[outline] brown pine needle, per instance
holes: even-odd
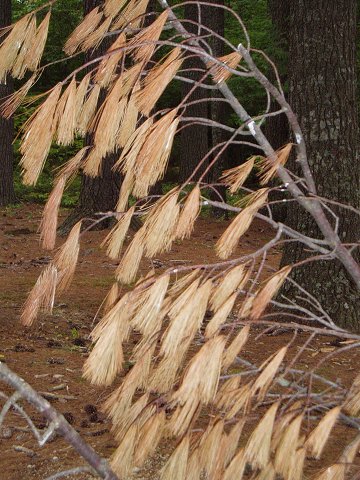
[[[84,105],[85,99],[87,95],[90,83],[91,77],[91,72],[90,72],[84,76],[76,90],[75,110],[76,118],[75,122],[76,124],[76,129],[78,128],[78,124],[80,119],[80,115]]]
[[[102,88],[106,88],[110,83],[118,67],[119,63],[123,57],[124,53],[121,48],[125,46],[126,42],[126,38],[125,33],[121,32],[108,50],[109,56],[103,59],[98,66],[94,81],[99,84]]]
[[[29,294],[25,303],[20,319],[22,324],[26,326],[31,326],[38,315],[40,311],[51,314],[53,309],[57,278],[57,270],[54,265],[50,264],[41,274],[33,288]]]
[[[105,314],[109,312],[114,306],[117,302],[119,298],[119,286],[117,282],[115,282],[112,286],[108,294],[107,294],[103,308],[103,310]]]
[[[31,76],[29,80],[22,85],[18,90],[11,95],[7,97],[5,101],[1,104],[0,109],[0,113],[4,118],[8,119],[14,114],[18,107],[22,104],[30,89],[34,84],[38,78],[38,74],[36,73]]]
[[[214,291],[210,301],[210,304],[213,311],[217,311],[232,294],[244,286],[248,278],[246,273],[245,266],[242,264],[233,268],[229,271],[225,275],[222,279],[218,284],[214,286]]]
[[[138,198],[148,195],[149,188],[156,183],[159,179],[163,178],[171,151],[174,138],[179,121],[179,118],[176,118],[177,113],[177,109],[173,109],[166,114],[150,128],[145,139],[134,163],[135,171],[135,184],[133,194]]]
[[[142,466],[146,459],[152,455],[156,448],[162,437],[163,432],[166,420],[166,415],[164,410],[155,413],[149,418],[142,427],[139,432],[139,436],[137,442],[135,452],[134,464],[139,467]]]
[[[241,449],[232,460],[228,467],[226,469],[223,477],[222,480],[242,480],[246,464],[246,460],[244,455],[244,451],[245,450]]]
[[[186,480],[186,475],[190,443],[189,437],[187,434],[182,440],[173,453],[161,471],[160,480]]]
[[[263,185],[267,184],[276,174],[279,167],[285,165],[289,157],[293,144],[289,143],[274,153],[276,153],[275,158],[269,157],[262,160],[259,164],[261,171],[259,175],[260,177],[260,184]]]
[[[289,265],[284,267],[273,275],[266,283],[264,287],[257,293],[253,301],[252,306],[250,317],[253,321],[259,319],[272,299],[277,293],[291,271],[292,267]]]
[[[62,166],[57,174],[57,178],[64,177],[71,180],[71,178],[75,176],[79,169],[81,165],[81,163],[85,155],[89,148],[88,145],[80,150],[79,151],[76,155],[69,160],[63,165]]]
[[[105,0],[104,7],[104,13],[106,16],[115,17],[123,8],[126,4],[128,0]]]
[[[231,77],[232,73],[227,67],[212,62],[208,62],[208,67],[215,83],[220,83],[225,81]],[[236,69],[242,58],[241,54],[238,52],[233,52],[222,57],[218,57],[217,60],[223,63],[227,66],[232,69]]]
[[[125,176],[122,183],[120,190],[119,197],[116,207],[116,211],[118,212],[122,212],[127,209],[129,197],[131,193],[135,180],[135,178],[133,172],[129,171],[128,171]]]
[[[140,27],[143,22],[145,13],[149,2],[149,0],[130,0],[124,9],[120,13],[116,19],[113,23],[111,29],[113,31],[122,29],[127,26],[136,29]]]
[[[210,321],[207,325],[205,331],[205,338],[210,338],[216,334],[217,334],[219,330],[226,321],[232,310],[237,297],[237,293],[236,292],[227,299],[224,303],[216,312]]]
[[[103,13],[99,11],[99,7],[97,6],[87,14],[79,25],[75,29],[65,43],[64,50],[67,55],[73,55],[80,46],[92,33],[97,27],[101,21],[103,17]]]
[[[199,480],[201,473],[201,467],[199,459],[199,454],[197,449],[195,449],[191,454],[188,463],[186,475],[186,480]]]
[[[239,376],[235,376],[228,379],[222,384],[218,390],[215,400],[215,404],[218,409],[227,408],[232,402],[231,397],[234,397],[238,391],[239,386],[241,377]]]
[[[138,110],[132,95],[127,103],[127,107],[120,127],[117,135],[116,142],[117,146],[121,148],[125,147],[131,136],[135,131],[138,117]]]
[[[175,237],[181,240],[185,238],[189,238],[191,236],[194,226],[194,224],[199,214],[201,209],[200,204],[200,200],[201,192],[200,188],[197,184],[187,197],[182,210],[180,214],[178,223],[177,225]]]
[[[74,140],[75,129],[76,113],[76,81],[74,76],[69,85],[61,97],[57,107],[56,116],[58,120],[57,132],[56,139],[58,144],[66,146],[71,144]]]
[[[268,189],[262,189],[247,197],[251,200],[248,206],[241,211],[225,231],[216,244],[216,250],[219,257],[225,259],[231,255],[238,243],[240,238],[249,228],[255,215],[258,211],[261,208],[267,203]]]
[[[141,414],[146,407],[149,402],[150,393],[145,393],[128,409],[122,417],[116,418],[112,417],[112,430],[117,441],[121,441],[129,428],[136,420]]]
[[[262,401],[276,374],[284,358],[287,351],[288,346],[284,346],[271,358],[266,360],[260,368],[262,370],[260,374],[253,384],[252,389],[252,395],[258,394],[259,401]]]
[[[224,460],[219,456],[220,453],[222,437],[224,429],[224,423],[222,420],[218,420],[214,425],[210,425],[204,433],[201,439],[199,447],[199,460],[202,468],[206,473],[209,478],[213,478],[215,471],[219,468],[219,464]]]
[[[80,248],[79,241],[81,226],[81,221],[79,221],[72,229],[67,239],[54,258],[54,264],[57,268],[59,272],[57,287],[57,291],[60,293],[67,289],[70,285],[75,271]]]
[[[99,85],[95,84],[92,89],[88,97],[85,101],[78,115],[76,131],[79,135],[84,136],[89,130],[89,128],[93,121],[96,110],[101,89]]]
[[[242,409],[245,413],[248,409],[249,403],[252,397],[251,389],[249,384],[245,384],[245,385],[239,388],[225,403],[225,407],[231,407],[226,414],[225,419],[233,419]]]
[[[234,194],[240,189],[247,178],[251,172],[254,166],[255,160],[259,157],[255,156],[252,156],[244,163],[239,166],[233,168],[228,170],[224,171],[221,177],[220,176],[220,181],[230,186],[230,192]]]
[[[133,459],[135,446],[138,433],[138,429],[136,424],[133,424],[126,433],[122,441],[117,449],[112,456],[110,461],[110,465],[113,471],[117,474],[119,478],[127,478],[133,467]]]
[[[168,293],[169,296],[173,297],[178,295],[186,288],[198,277],[200,273],[200,269],[196,269],[176,280],[169,290]]]
[[[20,162],[22,168],[23,182],[27,185],[34,185],[38,179],[51,146],[53,135],[55,131],[55,116],[56,108],[62,88],[61,83],[58,83],[51,91],[44,103],[35,111],[26,123],[24,127],[24,133],[20,149],[23,156]],[[46,125],[46,130],[43,126]]]
[[[120,254],[133,215],[135,211],[135,207],[131,207],[126,213],[122,215],[118,222],[113,228],[103,241],[101,245],[102,247],[106,246],[107,248],[106,252],[110,259],[117,259]]]
[[[144,28],[129,41],[128,44],[129,47],[134,47],[134,50],[132,54],[135,62],[145,62],[145,63],[149,61],[155,49],[157,40],[158,40],[165,24],[168,16],[168,11],[164,10],[152,24],[145,28]]]
[[[357,416],[360,410],[360,374],[355,379],[349,391],[344,403],[342,407],[345,412],[353,416]]]
[[[144,228],[142,227],[135,235],[132,241],[125,252],[123,256],[119,265],[116,270],[116,277],[118,281],[124,284],[128,284],[132,283],[135,279],[140,263],[143,254],[144,248]]]
[[[207,341],[191,360],[184,374],[184,377],[178,390],[173,395],[172,400],[181,404],[185,404],[187,400],[193,396],[198,398],[204,405],[214,400],[218,385],[220,373],[222,356],[226,341],[226,338],[221,335]]]
[[[280,441],[275,454],[274,464],[276,472],[286,479],[292,480],[294,477],[289,475],[293,472],[297,448],[299,441],[299,437],[301,425],[303,418],[303,414],[300,414],[293,420],[285,430]]]
[[[337,406],[328,411],[319,423],[317,427],[311,432],[305,443],[305,446],[308,452],[310,452],[311,456],[316,459],[320,459],[323,450],[331,432],[339,416],[341,410],[341,406]]]
[[[4,83],[8,74],[14,66],[18,54],[20,50],[28,32],[29,26],[31,27],[34,18],[34,14],[28,14],[23,17],[8,29],[9,33],[2,42],[0,46],[0,82]]]
[[[223,452],[224,450],[224,456],[223,461],[226,468],[233,458],[237,450],[239,442],[245,421],[246,420],[240,419],[232,428],[229,434],[225,435],[222,440],[224,447]]]
[[[30,49],[27,54],[25,61],[28,69],[34,72],[38,67],[40,63],[45,46],[48,34],[51,12],[49,11],[39,26],[36,31],[36,35],[33,37],[33,41]]]
[[[40,240],[43,248],[47,250],[52,250],[55,246],[58,218],[58,213],[60,205],[66,182],[66,176],[60,176],[56,182],[44,208],[42,218],[40,225]]]
[[[28,24],[23,40],[21,47],[19,51],[15,62],[13,66],[11,71],[11,75],[15,78],[19,78],[19,79],[23,78],[26,71],[28,67],[26,61],[27,56],[36,35],[36,19],[34,15]]]
[[[276,473],[273,466],[271,462],[269,462],[267,466],[263,469],[259,473],[254,480],[275,480],[276,474]]]
[[[318,476],[315,480],[344,480],[348,478],[347,474],[353,462],[356,455],[357,455],[360,443],[360,435],[357,435],[353,441],[345,448],[337,463],[329,467]]]
[[[85,52],[90,49],[96,49],[100,44],[103,40],[105,36],[108,32],[112,21],[111,17],[109,17],[104,19],[102,23],[88,36],[83,40],[81,47],[81,51]]]
[[[144,81],[140,90],[135,95],[135,100],[138,107],[142,114],[148,116],[153,108],[168,85],[176,74],[183,61],[182,55],[180,47],[176,47],[166,58],[164,61],[160,62],[149,71]]]
[[[146,230],[144,242],[145,244],[145,252],[147,257],[152,258],[157,254],[169,250],[171,246],[174,236],[174,232],[176,227],[180,209],[177,201],[179,193],[178,189],[174,189],[155,203],[144,224],[144,229]]]
[[[266,467],[270,459],[271,438],[276,414],[278,407],[278,403],[276,403],[271,406],[255,428],[250,437],[245,448],[245,456],[246,460],[254,469],[257,468],[262,469]]]
[[[225,371],[229,368],[235,360],[237,356],[247,341],[250,329],[250,325],[247,325],[242,328],[240,332],[226,349],[224,355],[222,367]]]

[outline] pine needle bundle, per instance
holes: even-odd
[[[248,196],[248,204],[235,218],[217,242],[216,246],[216,250],[219,257],[225,259],[229,257],[237,246],[240,238],[249,228],[255,215],[258,211],[261,208],[266,204],[268,193],[268,189],[261,189],[254,193]]]
[[[177,225],[175,237],[180,240],[190,237],[194,227],[194,224],[199,214],[201,209],[200,202],[201,191],[199,185],[196,185],[193,189],[188,195],[184,204],[184,206],[180,214],[178,223]]]
[[[359,415],[360,407],[360,374],[355,379],[348,393],[344,403],[342,407],[345,412],[353,416]]]
[[[292,475],[294,468],[294,464],[296,456],[297,447],[298,447],[301,424],[304,416],[300,413],[288,426],[284,432],[277,448],[274,461],[275,470],[279,474],[286,480],[290,480],[294,479],[294,475]]]
[[[84,102],[82,107],[78,114],[77,119],[76,131],[79,135],[84,136],[88,132],[93,121],[97,106],[101,89],[99,85],[95,84],[92,88],[87,98]]]
[[[121,49],[126,43],[126,38],[125,33],[120,33],[107,52],[109,56],[103,59],[100,63],[95,74],[94,81],[99,84],[102,88],[106,88],[110,83],[118,67],[119,63],[123,57],[125,53]]]
[[[158,200],[148,215],[144,223],[144,228],[146,232],[144,241],[145,245],[145,253],[147,257],[151,258],[160,252],[167,251],[170,249],[172,243],[180,209],[177,201],[179,192],[176,187],[163,197]]]
[[[114,282],[112,286],[105,299],[105,301],[103,306],[103,310],[105,314],[109,312],[114,306],[117,302],[119,298],[119,286],[117,282]]]
[[[261,372],[255,381],[252,387],[252,395],[258,394],[259,401],[263,400],[267,391],[271,384],[283,360],[287,351],[287,346],[280,349],[277,353],[265,361],[260,368]]]
[[[168,85],[174,77],[179,69],[183,61],[181,48],[176,46],[164,60],[160,62],[151,69],[142,83],[141,89],[135,93],[135,101],[138,108],[143,115],[148,116],[153,108]]]
[[[161,471],[160,480],[187,480],[186,477],[187,466],[189,454],[189,450],[190,442],[188,434],[182,440],[176,448],[170,457],[166,464]]]
[[[271,438],[276,414],[278,407],[278,403],[274,403],[268,410],[259,422],[252,433],[246,445],[244,454],[247,462],[255,469],[257,468],[262,469],[266,467],[270,459],[271,445]]]
[[[110,28],[112,20],[110,17],[104,19],[98,27],[92,31],[92,33],[85,38],[81,45],[81,51],[85,52],[90,49],[96,49],[100,45]]]
[[[143,465],[146,459],[153,454],[157,447],[162,437],[166,420],[166,415],[164,410],[160,410],[159,412],[155,412],[144,424],[139,432],[135,451],[134,464],[139,467]]]
[[[93,341],[94,342],[99,339],[108,326],[113,323],[121,323],[121,327],[123,332],[123,338],[127,340],[130,330],[130,320],[133,310],[132,296],[130,292],[127,292],[119,299],[105,315],[102,319],[91,332],[90,336]]]
[[[129,228],[132,217],[135,211],[135,207],[133,206],[125,213],[121,217],[118,222],[113,228],[103,241],[101,245],[103,247],[107,247],[106,254],[112,259],[117,259],[119,256],[127,233]]]
[[[136,311],[131,322],[132,327],[142,333],[145,338],[151,337],[154,333],[160,329],[161,321],[160,312],[162,305],[168,286],[170,278],[169,274],[165,274],[160,276],[154,283],[142,292],[140,292],[135,301],[135,307]]]
[[[83,159],[85,155],[89,148],[89,146],[86,146],[79,150],[75,156],[69,159],[66,163],[62,165],[57,174],[56,178],[64,177],[68,180],[72,180],[70,179],[75,176],[79,169],[81,165]]]
[[[179,279],[177,278],[173,285],[171,287],[168,292],[169,297],[179,296],[181,292],[186,288],[198,277],[200,273],[200,269],[194,269],[189,273],[183,276]]]
[[[76,118],[76,129],[80,118],[80,114],[82,109],[89,89],[91,77],[91,72],[89,72],[89,73],[85,75],[79,84],[76,90],[75,110]]]
[[[221,328],[228,318],[234,306],[237,296],[237,292],[233,293],[215,313],[210,321],[207,325],[205,331],[205,338],[209,338],[218,333],[219,329]]]
[[[272,463],[270,461],[267,466],[259,472],[259,473],[254,480],[275,480],[276,474],[275,470]]]
[[[148,405],[149,401],[150,394],[148,392],[144,394],[131,406],[126,411],[122,417],[116,418],[112,417],[112,426],[111,430],[113,433],[117,441],[121,441],[129,428],[137,419]]]
[[[208,67],[215,83],[220,83],[225,81],[231,77],[232,73],[227,67],[232,69],[236,69],[240,62],[242,58],[241,54],[238,52],[233,52],[222,57],[218,57],[217,60],[221,62],[226,65],[226,67],[213,62],[208,62]]]
[[[126,209],[128,205],[129,197],[131,193],[135,181],[135,177],[132,171],[128,171],[125,175],[125,176],[122,182],[116,207],[116,211],[119,212],[124,212]]]
[[[218,283],[214,285],[214,290],[210,302],[211,309],[216,312],[232,294],[237,290],[242,288],[246,282],[248,278],[246,272],[244,263],[235,267],[228,271],[224,276]]]
[[[80,46],[97,27],[101,21],[103,17],[103,13],[99,11],[99,7],[98,6],[93,9],[86,15],[82,21],[75,29],[67,40],[64,47],[64,52],[68,55],[73,55]]]
[[[144,228],[142,227],[135,235],[132,241],[126,250],[123,256],[119,265],[116,270],[115,274],[118,281],[124,284],[128,284],[132,283],[135,279],[140,263],[144,250]]]
[[[120,127],[117,134],[116,141],[116,145],[120,148],[125,147],[125,146],[131,137],[131,135],[135,132],[139,113],[133,97],[133,94],[129,99],[127,104],[125,113]],[[133,90],[134,92],[137,88],[136,84]]]
[[[181,384],[178,390],[173,394],[172,399],[175,403],[185,404],[188,398],[197,398],[205,405],[214,400],[218,386],[223,352],[226,342],[226,338],[222,336],[218,336],[207,341],[191,360],[186,370]]]
[[[263,313],[273,297],[275,296],[291,271],[292,267],[289,265],[284,267],[273,275],[266,283],[264,287],[257,293],[253,301],[250,316],[252,320],[256,320],[260,318]]]
[[[126,4],[128,0],[105,0],[104,6],[103,9],[105,15],[107,16],[114,17],[121,11]]]
[[[80,221],[74,225],[67,239],[55,256],[53,263],[57,268],[59,273],[58,278],[57,289],[58,293],[62,292],[68,288],[75,272],[80,246],[79,242],[81,226],[81,221]]]
[[[276,156],[275,158],[271,157],[266,158],[259,162],[259,165],[261,169],[259,176],[260,176],[260,184],[263,185],[267,184],[276,174],[279,167],[285,165],[289,157],[293,145],[294,144],[290,143],[275,152]]]
[[[320,459],[323,450],[333,428],[339,416],[341,410],[341,406],[337,406],[328,411],[322,419],[317,426],[310,434],[305,443],[305,447],[312,457],[316,459]]]
[[[45,46],[48,34],[51,12],[49,11],[46,15],[36,31],[36,33],[33,39],[31,47],[29,50],[25,60],[27,67],[30,71],[35,71],[38,67],[40,63]]]
[[[159,179],[163,178],[167,165],[177,127],[180,119],[176,118],[177,112],[177,107],[167,113],[150,128],[145,140],[138,154],[135,164],[135,185],[132,193],[139,198],[148,195],[149,188],[156,183]]]
[[[224,454],[223,462],[225,467],[230,463],[234,456],[238,447],[240,439],[243,429],[245,423],[245,419],[240,419],[232,428],[229,433],[223,436],[222,442],[224,446],[223,450]]]
[[[175,357],[178,346],[184,341],[186,342],[191,341],[200,327],[205,314],[211,290],[211,284],[209,280],[198,288],[196,287],[199,281],[195,280],[182,295],[178,302],[173,304],[168,313],[170,320],[169,326],[165,332],[161,347],[160,353],[170,357]],[[195,287],[195,292],[190,294]]]
[[[43,211],[42,219],[40,225],[40,240],[43,248],[47,250],[52,250],[55,246],[57,228],[58,218],[58,213],[61,201],[66,183],[66,176],[60,176],[56,182],[52,191],[50,194]]]
[[[227,370],[232,364],[235,360],[237,356],[247,341],[248,339],[250,329],[250,325],[245,325],[239,333],[226,349],[224,355],[223,362],[222,366],[224,370]]]
[[[152,24],[147,27],[142,29],[128,42],[128,46],[135,49],[131,52],[135,62],[148,62],[152,56],[156,46],[156,42],[157,42],[162,32],[164,26],[166,22],[168,15],[168,11],[164,10]]]
[[[202,469],[209,478],[213,478],[216,470],[219,469],[219,465],[223,460],[220,456],[221,445],[224,429],[224,424],[223,420],[218,420],[214,424],[210,424],[202,436],[199,446],[199,459]]]
[[[111,29],[112,31],[121,29],[127,26],[131,28],[136,29],[140,27],[143,21],[143,15],[145,14],[149,1],[150,0],[130,0],[126,6],[120,13],[113,23]]]
[[[76,116],[76,81],[74,76],[59,100],[56,112],[57,122],[58,123],[56,137],[57,143],[64,146],[69,145],[74,141]]]
[[[135,422],[134,424],[130,426],[130,427],[119,446],[116,450],[112,456],[110,461],[110,465],[113,471],[117,474],[119,478],[127,478],[134,465],[133,460],[137,436],[138,436],[138,428]]]
[[[24,133],[20,149],[22,156],[20,163],[22,168],[23,182],[27,185],[34,185],[36,182],[42,170],[45,161],[50,149],[56,125],[55,118],[56,108],[60,95],[62,86],[59,82],[52,90],[42,105],[38,107],[36,111],[31,116],[24,126]]]
[[[19,79],[23,78],[27,69],[27,65],[26,60],[29,51],[36,35],[36,18],[34,14],[30,20],[24,36],[22,40],[22,43],[11,71],[12,76]]]
[[[31,326],[41,310],[46,313],[52,313],[54,302],[56,287],[58,273],[56,267],[50,264],[41,274],[33,288],[29,294],[23,308],[21,319],[22,324],[26,326]]]
[[[244,453],[244,449],[240,449],[238,453],[236,455],[232,460],[229,465],[226,469],[222,480],[242,480],[246,464],[246,459]]]
[[[230,420],[237,416],[241,410],[247,413],[252,395],[251,388],[249,384],[245,384],[232,394],[230,400],[226,401],[224,407],[228,409],[225,416],[225,419]]]
[[[186,480],[199,480],[201,473],[201,465],[200,465],[198,449],[195,449],[191,454],[189,459],[188,462],[186,476]]]
[[[30,77],[28,81],[23,84],[18,90],[11,95],[5,98],[7,99],[1,103],[0,108],[0,113],[4,118],[8,119],[14,114],[18,107],[22,104],[30,89],[38,79],[38,74],[36,73]]]
[[[237,393],[240,384],[241,376],[233,376],[225,381],[219,388],[215,399],[214,403],[218,409],[227,408],[231,403],[231,397]]]
[[[8,74],[10,73],[16,61],[17,56],[23,44],[27,37],[29,31],[33,32],[34,14],[27,14],[9,28],[9,33],[2,42],[0,48],[0,82],[4,83]]]
[[[233,168],[228,170],[224,171],[221,177],[220,176],[220,181],[230,186],[230,192],[234,194],[240,189],[245,181],[248,177],[252,170],[254,166],[255,160],[259,157],[255,156],[252,156],[244,163],[239,166]]]

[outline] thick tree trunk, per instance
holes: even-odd
[[[294,0],[290,5],[289,70],[290,84],[290,102],[300,121],[304,134],[308,152],[308,156],[318,189],[318,195],[360,208],[360,195],[358,133],[358,121],[356,99],[356,0]],[[317,298],[338,325],[360,331],[360,296],[340,264],[333,261],[310,263],[294,270],[293,279]],[[339,217],[339,236],[344,243],[359,242],[360,230],[360,217],[344,209],[332,208]],[[318,230],[307,214],[297,206],[288,210],[288,223],[293,227],[310,236],[319,236]],[[294,263],[307,257],[306,249],[300,244],[286,244],[282,264]],[[289,284],[284,293],[293,297],[300,293]]]
[[[12,118],[8,120],[0,117],[0,161],[1,165],[0,186],[0,206],[4,206],[16,202],[16,198],[14,190],[13,179],[13,148],[12,144],[14,132],[14,126]],[[0,0],[0,28],[11,24],[11,15],[12,11],[11,6],[11,0]],[[9,76],[3,85],[0,82],[0,102],[4,98],[13,93],[13,82]]]
[[[60,232],[63,234],[67,233],[74,224],[82,218],[93,217],[94,213],[103,212],[114,211],[118,200],[121,181],[120,174],[112,172],[112,168],[119,156],[119,153],[108,154],[103,160],[101,175],[94,178],[83,175],[82,180],[80,194],[78,204],[60,228]],[[86,56],[85,61],[89,61],[105,53],[113,41],[113,39],[103,41],[99,47]],[[102,4],[104,0],[84,0],[84,16],[98,5]],[[108,220],[96,225],[96,228],[106,228],[110,225]],[[91,136],[87,136],[85,140],[85,145],[92,145],[92,140]],[[104,94],[98,103],[100,104],[104,97]]]

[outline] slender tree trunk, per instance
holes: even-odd
[[[293,0],[290,5],[289,73],[290,81],[290,101],[300,121],[306,141],[309,161],[318,187],[318,195],[360,208],[360,192],[358,134],[358,120],[356,98],[356,0]],[[360,331],[360,297],[343,268],[338,262],[330,261],[307,264],[294,270],[293,279],[317,298],[338,325]],[[360,217],[344,209],[333,208],[335,214],[339,215],[339,236],[344,243],[358,242],[360,235]],[[293,206],[288,212],[288,223],[307,235],[319,236],[318,230],[307,214],[297,206]],[[282,264],[294,263],[307,257],[306,249],[300,244],[286,244]],[[299,295],[299,291],[288,285],[284,292],[290,296]],[[353,254],[359,257],[357,248]],[[336,221],[329,215],[334,225]]]
[[[93,178],[82,174],[81,190],[78,203],[73,211],[60,228],[60,233],[67,233],[72,226],[80,219],[88,217],[92,217],[94,213],[101,212],[114,211],[118,200],[121,181],[121,176],[117,173],[112,172],[112,168],[120,154],[115,152],[106,156],[102,161],[102,170],[100,176]],[[99,47],[86,56],[85,61],[89,61],[105,53],[113,41],[111,37],[109,40],[103,41]],[[102,4],[104,0],[84,0],[84,16],[97,6]],[[107,228],[109,225],[109,221],[104,221],[96,226],[96,228]],[[85,145],[92,145],[92,138],[90,135],[85,138]],[[99,106],[104,99],[104,95],[100,95]]]
[[[0,206],[4,206],[16,202],[16,198],[14,190],[13,179],[13,148],[12,144],[14,133],[14,126],[12,118],[8,120],[0,117],[0,161],[1,165],[0,186]],[[11,6],[11,0],[0,0],[0,28],[7,26],[11,24],[12,11]],[[4,98],[13,93],[13,83],[9,75],[4,84],[0,84],[0,102]]]

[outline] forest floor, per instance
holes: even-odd
[[[107,231],[88,232],[83,236],[78,268],[71,289],[56,301],[53,316],[44,316],[32,327],[26,330],[19,322],[21,309],[27,295],[42,269],[51,259],[51,253],[43,251],[39,244],[37,231],[41,215],[41,205],[22,205],[0,210],[0,359],[39,391],[56,397],[50,400],[54,407],[61,411],[77,431],[104,457],[109,457],[117,446],[110,432],[111,425],[101,411],[101,405],[112,389],[95,388],[82,378],[82,367],[90,345],[88,337],[99,307],[113,282],[113,273],[116,262],[109,260],[99,246]],[[56,437],[43,448],[38,447],[24,420],[12,412],[6,418],[0,432],[0,480],[45,479],[59,471],[81,465],[83,460],[60,437]],[[148,260],[143,261],[141,269],[144,274],[154,265],[160,269],[174,265],[206,263],[216,260],[214,244],[224,230],[228,222],[201,218],[191,239],[175,245],[170,253],[159,256],[153,264]],[[293,333],[286,331],[276,335],[261,334],[260,328],[254,328],[242,354],[244,358],[259,365],[263,360],[293,339]],[[357,374],[360,357],[359,351],[351,351],[334,356],[321,366],[317,372],[348,387]],[[322,462],[310,463],[309,478],[321,467],[335,462],[346,443],[356,435],[356,430],[339,425],[328,445]],[[337,349],[335,339],[327,336],[317,336],[307,347],[296,363],[296,367],[307,371],[326,354]],[[255,222],[242,240],[237,253],[249,253],[271,239],[272,233],[268,227],[260,222]],[[149,462],[146,468],[134,474],[135,479],[159,478],[153,472],[166,458],[166,448],[157,454],[154,463]],[[292,345],[288,356],[295,355],[310,335],[300,331]],[[29,414],[38,428],[45,428],[46,424],[40,414],[30,409]],[[275,249],[268,257],[270,266],[277,267],[282,252]],[[0,390],[10,394],[9,390],[1,386]],[[79,474],[78,479],[90,477]],[[67,213],[62,211],[63,218]]]

